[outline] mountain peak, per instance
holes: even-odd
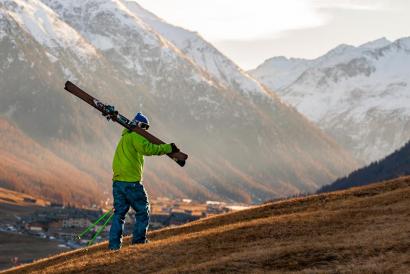
[[[405,49],[409,49],[410,51],[410,37],[405,37],[398,39],[395,41],[394,40],[394,44],[396,44],[396,45],[401,47]]]
[[[365,43],[359,46],[360,48],[373,49],[384,47],[392,43],[392,42],[387,39],[384,37],[383,37],[376,40]]]
[[[290,59],[285,56],[276,56],[274,57],[273,57],[269,59],[268,59],[264,62],[280,62],[287,61]]]
[[[331,57],[343,54],[347,51],[350,50],[355,49],[355,47],[351,45],[345,44],[341,44],[327,52],[324,56]]]

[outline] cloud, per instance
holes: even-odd
[[[360,10],[379,10],[386,9],[388,5],[387,4],[386,0],[313,0],[313,5],[317,8],[330,8],[339,9]]]
[[[186,27],[189,29],[197,31],[207,39],[214,41],[223,40],[247,40],[256,39],[264,37],[278,37],[281,33],[290,30],[317,27],[326,23],[327,19],[325,15],[319,12],[311,0],[289,0],[285,1],[263,0],[210,0],[204,1],[182,0],[139,0],[138,2],[143,6],[173,24]]]
[[[198,32],[206,39],[213,42],[224,41],[247,41],[259,39],[269,39],[278,38],[290,31],[320,27],[326,25],[336,16],[334,10],[364,10],[369,11],[387,9],[392,6],[388,0],[289,0],[283,1],[273,0],[173,0],[137,0],[142,6],[170,23]]]

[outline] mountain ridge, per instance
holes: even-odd
[[[345,148],[352,152],[358,159],[368,163],[382,158],[402,146],[410,137],[410,113],[406,107],[410,101],[408,94],[410,84],[408,80],[410,68],[408,66],[410,58],[410,37],[404,37],[391,42],[384,38],[369,42],[357,47],[346,45],[340,45],[321,56],[313,60],[301,59],[271,58],[250,73],[270,88],[275,88],[284,100],[304,114],[326,132],[334,138]]]

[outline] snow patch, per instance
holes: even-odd
[[[218,102],[215,101],[206,96],[202,97],[198,97],[198,101],[201,102],[205,102],[209,104],[218,105]]]
[[[61,68],[63,73],[65,77],[65,79],[67,79],[73,82],[77,82],[78,80],[74,73],[69,69],[65,67],[63,67]]]
[[[91,56],[97,55],[95,49],[86,42],[75,30],[59,19],[57,15],[53,11],[38,0],[32,0],[28,1],[18,0],[11,2],[7,0],[2,0],[7,13],[24,29],[31,34],[36,41],[42,45],[50,49],[57,48],[66,48],[71,50],[83,59],[87,59]]]
[[[112,40],[109,38],[108,37],[97,34],[89,34],[90,40],[93,45],[101,50],[108,50],[114,48],[114,46]]]
[[[410,50],[410,37],[407,37],[399,39],[394,42],[396,44],[402,48],[408,50]]]
[[[17,56],[18,60],[21,61],[27,61],[27,59],[25,57],[24,52],[20,51]]]
[[[12,118],[14,114],[17,110],[17,105],[15,104],[13,105],[9,105],[6,112],[4,114],[6,117],[11,118]]]
[[[4,13],[3,15],[3,11],[0,10],[1,11],[0,14],[0,40],[2,40],[7,35],[5,30],[6,28],[5,26],[6,22],[7,18],[6,20]]]
[[[48,52],[46,52],[46,54],[48,58],[50,61],[50,62],[54,63],[58,61],[58,58]]]

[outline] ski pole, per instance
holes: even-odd
[[[95,240],[102,231],[108,224],[110,220],[111,220],[114,215],[114,211],[104,223],[102,226],[93,237],[88,243],[87,245],[89,246],[92,245]]]
[[[109,211],[104,214],[96,221],[85,229],[82,233],[77,236],[78,239],[82,239],[80,238],[85,235],[87,233],[93,228],[103,219],[111,212],[112,212],[113,209],[110,209]]]

